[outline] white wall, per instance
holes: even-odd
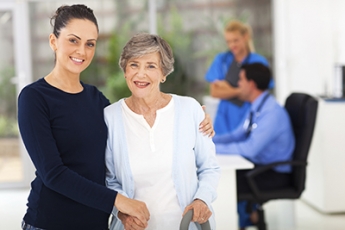
[[[341,0],[273,0],[273,17],[274,54],[276,90],[276,94],[279,101],[283,102],[288,95],[294,91],[304,92],[316,95],[324,94],[326,90],[330,93],[333,87],[334,67],[336,63],[345,63],[345,1]]]
[[[281,104],[289,94],[294,91],[304,92],[316,95],[325,94],[326,86],[329,94],[333,95],[335,83],[334,78],[335,64],[345,65],[345,0],[273,0],[274,49],[276,86],[276,94]],[[345,186],[334,178],[338,175],[344,174],[343,170],[344,156],[342,137],[344,133],[345,123],[341,121],[345,103],[327,103],[320,100],[315,131],[308,159],[309,163],[307,174],[306,190],[303,195],[303,199],[319,210],[327,213],[344,212],[345,208],[344,195]]]

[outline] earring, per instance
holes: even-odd
[[[164,83],[166,80],[164,77],[161,81],[161,83]]]

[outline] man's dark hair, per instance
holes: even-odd
[[[258,89],[263,90],[269,89],[268,88],[271,78],[271,73],[270,69],[266,66],[260,63],[253,63],[251,64],[245,64],[241,66],[241,70],[242,68],[245,72],[245,75],[248,81],[249,80],[253,80],[255,83]]]

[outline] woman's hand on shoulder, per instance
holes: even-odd
[[[201,122],[199,126],[199,130],[205,135],[210,136],[208,137],[213,137],[215,134],[214,128],[213,127],[212,120],[209,114],[206,113],[205,108],[207,107],[203,106],[202,107],[205,113],[205,117],[203,121]]]

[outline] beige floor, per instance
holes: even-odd
[[[18,138],[0,138],[0,183],[13,182],[21,181],[23,177],[22,173],[22,162],[20,157],[19,148],[19,142]]]
[[[0,183],[5,182],[21,181],[23,176],[22,175],[22,164],[20,158],[17,156],[4,156],[0,157]]]

